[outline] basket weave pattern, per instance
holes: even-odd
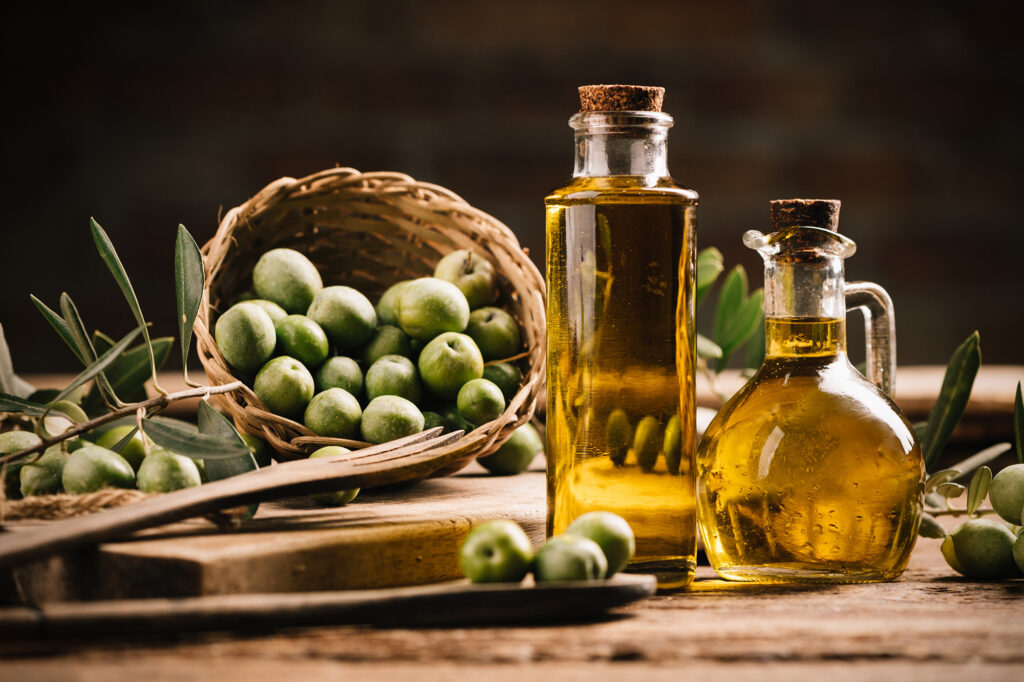
[[[389,285],[401,280],[431,275],[439,258],[456,249],[470,249],[492,262],[498,276],[499,304],[506,308],[520,325],[525,349],[517,359],[525,381],[500,417],[467,434],[477,446],[449,470],[456,470],[476,457],[493,453],[519,425],[531,418],[544,384],[545,291],[542,277],[509,228],[442,187],[416,181],[407,175],[387,172],[363,173],[350,168],[335,168],[299,179],[281,178],[226,214],[212,240],[203,247],[207,282],[195,329],[199,357],[212,384],[221,385],[242,377],[234,377],[210,333],[218,315],[226,310],[237,295],[251,287],[251,273],[260,255],[273,248],[286,247],[305,253],[321,272],[325,286],[342,284],[354,287],[375,301]],[[282,459],[303,458],[315,448],[332,444],[358,448],[367,444],[343,439],[318,437],[298,422],[270,413],[252,391],[247,389],[214,397],[242,430],[266,439]]]

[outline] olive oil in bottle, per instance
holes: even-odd
[[[887,395],[895,362],[885,325],[891,322],[891,303],[878,286],[861,282],[844,285],[842,259],[853,254],[854,242],[828,230],[796,223],[769,235],[750,231],[743,241],[763,254],[766,266],[766,359],[757,373],[721,410],[704,435],[697,456],[699,518],[704,546],[712,566],[724,578],[748,581],[866,582],[895,579],[904,569],[916,539],[922,508],[924,468],[919,445],[909,424]],[[845,311],[848,304],[870,306],[877,333],[869,353],[869,381],[853,368],[846,356]],[[795,205],[801,211],[811,202]]]
[[[578,515],[595,510],[613,511],[628,520],[636,536],[636,554],[629,568],[657,574],[660,588],[682,587],[693,579],[696,531],[693,461],[695,446],[693,309],[696,193],[675,184],[667,173],[666,139],[671,117],[656,110],[642,110],[633,96],[652,90],[617,86],[595,86],[604,90],[580,89],[585,109],[570,121],[576,130],[577,156],[573,183],[547,196],[548,371],[548,535],[561,533]]]

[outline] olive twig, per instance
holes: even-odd
[[[205,386],[173,393],[165,393],[144,401],[127,405],[95,418],[75,425],[56,436],[43,439],[39,444],[15,453],[0,456],[0,464],[8,462],[44,450],[50,446],[64,441],[122,417],[143,410],[159,410],[173,402],[210,395],[227,393],[237,390],[243,386],[241,380],[213,387]]]
[[[943,510],[932,510],[928,512],[932,517],[945,516],[950,516],[955,517],[968,515],[969,516],[978,516],[995,513],[995,510],[991,508],[978,508],[972,515],[965,509],[958,509],[950,507],[950,508]]]

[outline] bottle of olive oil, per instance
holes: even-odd
[[[755,376],[722,408],[704,435],[697,456],[699,516],[704,548],[713,567],[724,578],[745,581],[867,582],[895,579],[904,569],[916,539],[922,510],[924,468],[919,444],[907,420],[889,397],[895,368],[895,345],[891,300],[877,284],[844,282],[843,261],[855,252],[854,242],[836,232],[839,201],[787,200],[772,202],[774,233],[747,232],[743,243],[761,253],[765,263],[766,358]],[[867,307],[868,380],[851,365],[846,354],[846,308]]]
[[[546,197],[547,235],[547,377],[548,535],[561,533],[578,515],[595,510],[613,511],[627,519],[636,535],[636,553],[629,569],[655,573],[663,590],[686,586],[694,574],[696,529],[693,457],[695,452],[694,334],[695,221],[697,194],[674,183],[667,169],[667,133],[674,119],[660,110],[664,89],[643,86],[603,85],[580,87],[582,110],[569,120],[576,139],[573,182]]]

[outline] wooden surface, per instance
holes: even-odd
[[[844,682],[848,680],[974,680],[996,682],[1024,679],[1024,646],[1020,645],[1024,611],[1024,580],[980,584],[957,577],[940,556],[937,540],[920,539],[905,575],[895,583],[827,587],[763,586],[721,582],[706,565],[698,568],[698,579],[688,591],[657,596],[615,611],[615,616],[590,623],[559,626],[448,628],[379,628],[348,626],[295,629],[244,636],[228,633],[152,638],[131,637],[81,638],[66,641],[0,642],[0,680],[98,680],[143,678],[150,682],[187,679],[300,680],[462,680],[513,681],[553,679],[562,682],[601,680],[767,680]],[[428,481],[422,491],[437,491],[454,482]],[[482,480],[528,482],[524,478]]]
[[[956,578],[939,557],[938,541],[921,539],[903,578],[895,583],[821,587],[763,586],[729,583],[714,579],[708,567],[701,567],[690,591],[651,598],[616,611],[614,617],[591,623],[562,626],[387,629],[353,626],[310,628],[259,635],[209,634],[158,639],[124,637],[24,643],[0,642],[0,679],[14,680],[205,679],[260,681],[284,679],[437,680],[644,680],[769,680],[841,682],[847,680],[977,680],[987,682],[1024,679],[1024,652],[1019,631],[1024,620],[1024,581],[974,583]]]
[[[486,519],[509,518],[521,524],[537,545],[544,538],[544,488],[543,459],[538,457],[539,469],[516,477],[490,477],[476,463],[471,474],[423,481],[412,487],[362,493],[353,504],[342,508],[322,508],[307,498],[297,498],[284,504],[262,505],[254,520],[246,523],[240,532],[220,533],[211,522],[200,518],[147,532],[131,541],[106,543],[96,551],[79,552],[24,566],[14,572],[22,593],[31,602],[51,601],[347,589],[416,585],[462,577],[457,565],[457,549],[470,527]]]

